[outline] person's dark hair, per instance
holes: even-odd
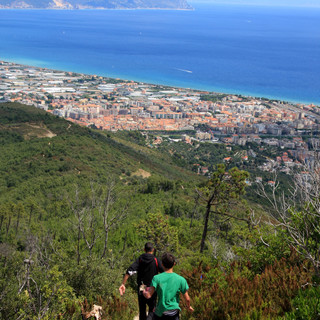
[[[162,265],[167,269],[171,269],[175,264],[175,258],[172,254],[168,253],[164,253],[162,256]]]
[[[154,250],[154,247],[152,243],[151,242],[147,242],[145,245],[145,252],[150,252]]]

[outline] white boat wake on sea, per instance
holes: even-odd
[[[176,70],[188,73],[194,73],[191,71],[186,69],[174,68]]]

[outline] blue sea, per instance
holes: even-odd
[[[279,99],[288,101],[320,104],[320,8],[304,8],[261,6],[220,5],[192,3],[195,11],[149,10],[0,10],[0,59],[24,64],[76,72],[182,87]]]

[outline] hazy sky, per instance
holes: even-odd
[[[188,1],[191,3],[204,2],[212,3],[231,4],[245,4],[264,5],[272,5],[291,6],[316,7],[320,7],[320,0],[192,0]]]

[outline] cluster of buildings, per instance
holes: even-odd
[[[240,145],[244,146],[250,143],[255,143],[258,147],[255,152],[252,148],[247,149],[247,155],[241,158],[244,161],[248,161],[249,157],[256,158],[258,153],[264,155],[265,162],[257,168],[261,170],[270,172],[279,171],[289,174],[292,168],[307,163],[311,164],[314,162],[316,155],[319,151],[320,142],[320,138],[310,138],[305,140],[298,136],[293,136],[289,138],[264,138],[257,135],[248,135],[244,134],[240,135],[235,134],[230,137],[226,137],[221,139],[225,144],[234,145]],[[275,151],[270,155],[268,153],[269,147],[274,147],[272,150],[278,150],[276,154]],[[226,162],[233,160],[230,158],[225,158]]]
[[[280,136],[286,134],[294,134],[299,130],[318,130],[320,127],[318,123],[320,108],[313,105],[295,105],[263,99],[230,95],[221,95],[189,89],[176,88],[101,77],[25,66],[6,62],[0,62],[0,98],[9,101],[16,101],[44,109],[54,114],[86,126],[93,126],[99,129],[115,131],[120,130],[163,130],[167,131],[186,130],[191,130],[200,125],[205,125],[211,128],[210,139],[214,138],[213,131],[222,134],[268,134]]]
[[[292,104],[266,99],[205,92],[189,89],[177,88],[124,80],[33,67],[0,61],[0,101],[20,102],[29,105],[33,105],[53,114],[85,126],[89,126],[103,130],[182,131],[199,129],[194,138],[184,134],[181,140],[191,144],[193,140],[244,146],[251,142],[257,144],[262,152],[269,146],[284,149],[283,153],[267,159],[259,168],[264,171],[281,170],[288,173],[291,167],[314,158],[314,149],[319,150],[320,140],[315,137],[306,142],[299,136],[304,132],[312,133],[320,130],[320,107],[315,105]],[[254,158],[258,155],[250,148],[241,160],[248,161],[248,157]],[[152,145],[162,144],[162,139],[159,135]],[[204,166],[199,173],[206,174],[208,169]],[[224,159],[232,162],[232,157]]]

